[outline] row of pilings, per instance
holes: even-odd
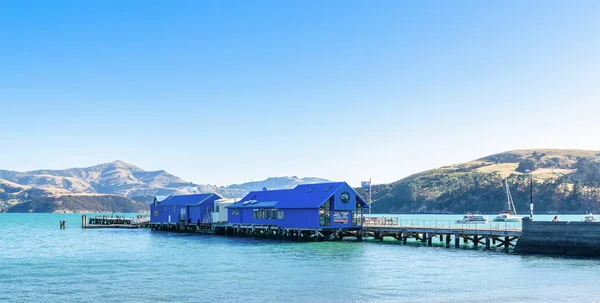
[[[471,235],[458,232],[454,233],[447,233],[443,234],[422,232],[396,232],[366,231],[364,234],[365,237],[372,237],[376,240],[384,242],[384,238],[394,239],[404,244],[408,244],[408,239],[413,239],[418,242],[432,246],[435,239],[447,247],[451,247],[454,241],[454,248],[461,248],[461,243],[465,246],[471,246],[477,249],[480,244],[486,249],[501,248],[508,250],[515,247],[514,241],[518,240],[518,237],[510,236],[486,235]]]
[[[151,224],[150,227],[154,230],[158,230],[174,232],[213,234],[232,237],[245,237],[261,239],[269,239],[295,241],[337,241],[350,238],[359,241],[366,239],[372,239],[383,242],[384,239],[397,241],[406,245],[410,239],[417,243],[422,243],[432,247],[436,241],[448,247],[471,246],[475,248],[481,246],[486,249],[501,248],[508,250],[514,247],[514,243],[519,238],[514,236],[486,235],[480,235],[456,232],[452,233],[412,232],[398,232],[380,231],[367,228],[345,229],[307,229],[283,228],[275,226],[259,225],[222,225],[200,224],[186,224],[173,223],[169,224]]]

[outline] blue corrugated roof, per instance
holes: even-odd
[[[230,208],[243,208],[250,207],[254,208],[267,207],[273,207],[279,202],[285,199],[288,194],[293,190],[289,189],[285,189],[283,190],[255,191],[249,193],[241,200],[227,207]],[[262,203],[269,202],[271,203],[268,205]],[[257,201],[258,203],[251,203]],[[250,203],[245,203],[247,202],[252,202]]]
[[[198,194],[182,195],[178,195],[170,196],[157,204],[159,205],[196,205],[200,203],[210,197],[216,195],[212,193],[206,194]]]
[[[248,194],[240,201],[228,206],[228,208],[256,208],[265,207],[288,208],[317,208],[328,199],[341,187],[346,183],[344,182],[327,182],[329,183],[306,184],[296,186],[295,189],[262,191],[255,191]],[[257,203],[245,203],[248,201],[257,201]]]
[[[292,189],[288,197],[277,204],[277,208],[317,208],[328,199],[341,187],[346,183],[344,182],[330,182],[326,183],[308,184],[299,185]]]

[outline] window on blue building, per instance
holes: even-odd
[[[268,219],[266,220],[275,219],[283,219],[284,215],[283,216],[283,211],[279,211],[276,209],[266,209],[260,208],[262,209],[253,209],[253,215],[254,219]]]
[[[239,215],[239,209],[232,209],[232,213],[231,211],[232,216],[236,216]]]
[[[357,196],[356,200],[356,204],[355,209],[352,213],[352,224],[356,226],[361,225],[362,221],[362,205]]]
[[[331,224],[331,207],[330,209],[331,203],[331,199],[330,199],[323,203],[319,209],[319,221],[321,226],[330,226]]]

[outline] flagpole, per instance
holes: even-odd
[[[372,200],[371,191],[372,184],[371,183],[371,177],[369,180],[369,215],[371,215],[371,204]]]

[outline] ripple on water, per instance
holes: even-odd
[[[587,259],[510,255],[498,252],[371,242],[343,242],[301,243],[165,233],[146,230],[82,230],[70,222],[78,222],[80,215],[24,214],[0,214],[0,302],[21,302],[42,301],[52,302],[105,301],[110,297],[115,301],[156,302],[283,302],[477,302],[486,301],[525,302],[583,302],[600,301],[600,288],[596,286],[600,260]],[[66,230],[59,230],[57,222],[65,217],[69,223]]]

